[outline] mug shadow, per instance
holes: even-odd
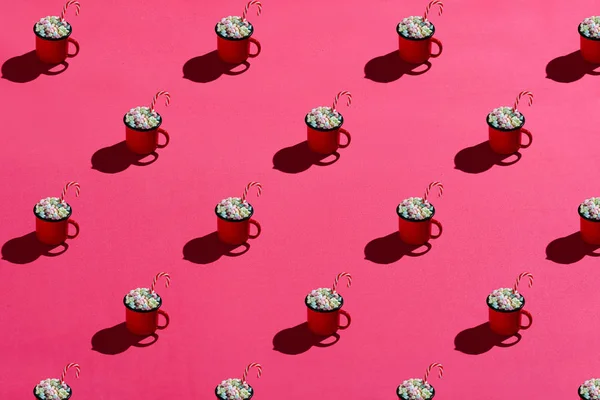
[[[306,171],[312,166],[328,166],[333,164],[340,159],[340,154],[336,152],[330,155],[324,155],[318,154],[310,150],[307,140],[292,146],[284,148],[276,152],[273,158],[273,168],[282,172],[291,174],[295,174]],[[332,156],[334,157],[332,160],[324,161]]]
[[[158,339],[158,335],[154,334],[147,336],[138,336],[134,335],[127,330],[125,322],[119,324],[112,327],[103,329],[94,334],[91,340],[92,350],[107,355],[114,355],[122,353],[129,349],[131,347],[136,347],[140,348],[147,347],[155,343]],[[153,338],[150,342],[144,341],[149,337]]]
[[[209,264],[215,262],[224,256],[233,257],[237,257],[242,255],[249,251],[251,245],[247,243],[240,245],[227,245],[223,243],[218,239],[217,233],[216,231],[207,235],[193,239],[186,243],[183,248],[183,259],[196,264]],[[234,251],[242,246],[243,250],[235,252]]]
[[[9,59],[4,62],[1,68],[2,78],[15,83],[25,83],[30,82],[36,79],[41,75],[51,76],[60,74],[66,71],[69,65],[66,61],[59,64],[51,65],[42,63],[37,57],[35,50],[29,52]],[[61,65],[63,67],[58,70],[53,70],[57,65]]]
[[[1,249],[2,259],[14,264],[27,264],[37,260],[40,256],[55,257],[61,255],[67,251],[69,246],[65,243],[58,245],[45,245],[39,242],[34,231],[23,236],[11,239],[4,244]],[[55,252],[52,251],[59,247],[63,248]]]
[[[195,57],[187,61],[183,67],[183,78],[198,83],[208,83],[216,80],[223,75],[235,76],[243,73],[249,69],[250,65],[247,61],[237,65],[224,63],[218,56],[217,49],[204,55]],[[240,70],[236,69],[242,64],[244,68]]]
[[[406,75],[415,76],[422,75],[431,69],[431,64],[428,60],[424,64],[416,65],[407,63],[401,59],[398,53],[398,49],[385,55],[376,57],[368,61],[365,66],[364,69],[365,78],[378,83],[389,83],[397,80]],[[423,69],[416,71],[416,69],[422,65],[425,65],[425,69]]]
[[[397,231],[385,236],[374,239],[367,244],[364,249],[365,259],[378,264],[390,264],[398,261],[405,256],[412,257],[417,257],[422,256],[429,252],[432,247],[430,243],[426,243],[423,245],[410,245],[405,243],[401,240]],[[421,247],[425,247],[425,250],[420,252],[414,252]]]
[[[546,259],[558,264],[572,264],[582,260],[585,256],[599,257],[600,253],[595,253],[596,250],[600,249],[600,246],[587,244],[582,240],[579,232],[577,231],[565,237],[558,238],[549,243],[546,248]]]
[[[466,329],[457,334],[454,341],[455,346],[455,350],[470,355],[478,355],[483,354],[489,351],[494,347],[498,347],[502,348],[511,347],[519,343],[522,337],[519,333],[511,336],[504,336],[495,334],[489,327],[489,323],[487,322],[474,327]],[[514,336],[516,339],[508,343],[504,343],[505,340]]]
[[[97,150],[92,156],[91,160],[92,168],[93,169],[106,174],[112,174],[121,172],[132,166],[145,166],[155,163],[159,156],[158,153],[154,152],[150,154],[152,158],[146,161],[141,161],[149,155],[139,155],[132,152],[127,148],[125,140],[114,145]]]
[[[522,156],[519,152],[509,155],[503,155],[493,152],[488,141],[486,141],[474,146],[465,148],[459,151],[454,157],[455,168],[466,173],[477,174],[487,171],[494,166],[510,166],[515,164],[520,160]],[[510,162],[505,160],[511,158]]]
[[[579,50],[566,55],[557,57],[549,62],[546,67],[546,78],[559,83],[571,83],[581,79],[586,75],[596,76],[600,75],[600,71],[594,71],[599,65],[587,63],[583,58]]]
[[[336,333],[328,337],[323,337],[316,335],[309,330],[307,322],[305,322],[290,328],[287,328],[277,333],[273,338],[273,350],[289,355],[296,355],[304,353],[314,347],[330,347],[339,341],[340,336]],[[324,340],[331,337],[335,340],[323,343]]]

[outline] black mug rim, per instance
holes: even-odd
[[[36,205],[33,206],[33,212],[36,218],[38,218],[43,221],[45,222],[49,222],[54,223],[62,222],[69,219],[71,216],[73,212],[73,209],[69,203],[66,204],[70,207],[70,213],[65,217],[58,220],[54,220],[48,219],[43,218],[38,215],[37,216],[36,210],[37,202]]]
[[[435,208],[432,203],[428,203],[432,206],[433,210],[432,213],[428,218],[420,220],[417,220],[406,218],[402,215],[399,213],[398,209],[400,205],[396,206],[396,212],[399,217],[404,220],[410,222],[420,223],[421,222],[427,222],[431,220],[435,214]]]
[[[140,132],[147,132],[151,131],[156,130],[162,125],[163,120],[162,116],[158,113],[156,114],[160,117],[158,125],[155,127],[146,129],[142,128],[136,128],[132,127],[126,122],[126,118],[128,113],[126,113],[123,118],[123,122],[126,127],[132,130]]]
[[[36,26],[38,23],[39,22],[35,22],[33,27],[33,31],[36,36],[44,40],[51,41],[59,41],[67,39],[71,36],[73,30],[71,24],[67,22],[67,23],[70,28],[69,32],[67,35],[60,38],[50,38],[41,36],[36,30]]]
[[[215,32],[218,37],[225,40],[232,41],[240,41],[247,40],[253,35],[254,31],[254,26],[248,21],[249,24],[251,28],[250,33],[249,35],[242,38],[230,38],[222,36],[218,31],[218,27],[219,21],[215,26]]]
[[[431,397],[426,400],[432,400],[435,396],[435,390],[433,386],[428,381],[427,383],[431,386],[432,390],[431,393],[432,393]],[[398,393],[398,389],[402,386],[400,385],[399,384],[396,390],[396,393],[399,399],[404,400],[406,400]]]
[[[126,308],[134,312],[143,313],[149,313],[158,311],[162,305],[162,298],[159,294],[159,303],[157,307],[153,309],[149,310],[139,310],[131,308],[128,304],[127,306],[126,299],[127,295],[125,295],[123,299],[123,304],[124,304]]]
[[[590,222],[594,222],[596,223],[600,222],[600,220],[593,219],[586,217],[581,213],[580,209],[581,203],[578,207],[578,212],[579,216],[585,220]]]
[[[307,301],[309,296],[308,294],[305,298],[305,304],[309,310],[320,313],[331,313],[339,311],[343,306],[344,302],[343,298],[338,292],[338,294],[340,297],[340,306],[334,309],[330,310],[320,310],[314,309],[308,305],[308,303]]]
[[[253,216],[254,212],[254,207],[249,203],[247,204],[249,204],[251,208],[251,212],[249,216],[243,219],[237,220],[231,220],[223,217],[217,212],[219,203],[215,207],[215,213],[217,216],[219,218],[225,221],[230,222],[236,223],[240,222],[244,222],[248,220]]]
[[[345,120],[342,114],[338,112],[341,118],[340,125],[334,128],[322,128],[314,127],[308,123],[307,119],[309,114],[310,113],[306,113],[304,122],[310,129],[321,132],[329,132],[333,131],[338,130],[342,127],[345,121]]]
[[[69,390],[69,395],[63,400],[68,400],[71,398],[72,394],[72,388],[65,382]],[[36,384],[33,389],[33,393],[36,399],[41,400],[42,400],[36,393],[36,389],[38,385]]]
[[[488,125],[490,127],[498,131],[506,132],[510,132],[522,129],[524,127],[525,123],[525,118],[524,114],[521,113],[521,114],[523,118],[522,123],[519,127],[510,129],[501,128],[493,126],[488,120],[488,116],[489,117],[491,113],[488,113],[486,117],[486,122]]]
[[[254,390],[252,386],[248,384],[249,388],[250,386],[251,391],[250,396],[245,400],[249,400],[253,397],[254,393]],[[218,384],[215,388],[215,394],[218,399],[222,400],[222,398],[216,393],[218,393],[218,389],[219,385]]]
[[[523,298],[522,304],[518,309],[510,310],[502,310],[493,308],[489,303],[488,300],[489,294],[486,298],[486,303],[491,310],[501,313],[507,313],[519,312],[524,308],[525,304],[525,297],[521,294],[522,300]]]
[[[580,30],[580,26],[581,27],[583,21],[578,24],[577,30],[581,37],[592,41],[600,41],[600,38],[594,38],[585,36]]]
[[[399,31],[398,27],[401,25],[401,22],[398,23],[396,29],[397,34],[402,38],[407,40],[416,41],[422,41],[430,39],[434,36],[435,32],[435,28],[434,24],[430,22],[432,26],[432,32],[429,36],[422,38],[416,38],[406,37],[402,35]]]

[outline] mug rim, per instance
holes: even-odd
[[[36,218],[37,218],[45,222],[49,222],[54,223],[62,222],[70,218],[73,212],[73,210],[72,206],[68,203],[66,204],[70,207],[70,211],[69,214],[65,217],[58,220],[54,220],[46,219],[41,217],[35,212],[37,203],[33,207],[33,212]]]
[[[158,311],[162,305],[162,298],[159,294],[159,303],[157,307],[153,309],[149,310],[140,310],[134,309],[127,305],[126,300],[127,295],[125,295],[123,299],[123,303],[126,308],[127,309],[134,312],[143,313],[149,313]]]
[[[254,26],[248,21],[249,24],[252,29],[251,30],[249,35],[242,38],[233,38],[223,37],[218,31],[218,22],[215,26],[215,32],[217,36],[218,37],[225,40],[232,41],[239,41],[248,40],[254,33]]]
[[[523,128],[526,122],[524,114],[520,113],[523,117],[523,122],[519,127],[510,129],[496,127],[491,124],[488,120],[488,118],[491,113],[488,113],[486,117],[486,123],[487,123],[489,127],[493,128],[495,130],[503,132],[510,132],[519,130]]]
[[[339,130],[343,125],[345,121],[345,120],[342,114],[338,112],[338,114],[341,116],[340,125],[334,128],[322,128],[314,127],[308,123],[307,119],[309,114],[308,112],[305,116],[304,122],[310,129],[321,132],[331,132],[337,130]]]
[[[250,219],[254,214],[254,207],[249,203],[248,203],[251,207],[251,212],[249,216],[243,219],[237,220],[232,220],[222,217],[217,211],[218,207],[218,203],[215,207],[215,213],[217,216],[219,218],[227,222],[231,222],[235,223],[244,222]]]
[[[309,310],[319,313],[333,313],[339,311],[343,307],[344,301],[343,297],[342,296],[338,294],[340,297],[340,306],[335,309],[329,310],[317,310],[312,308],[308,305],[307,300],[309,295],[308,294],[305,298],[305,304]]]
[[[155,127],[146,129],[142,128],[135,128],[128,125],[126,121],[127,114],[126,112],[123,118],[123,122],[126,127],[132,130],[140,132],[149,132],[155,130],[156,130],[162,125],[163,121],[163,117],[158,113],[157,114],[160,118],[158,125]]]
[[[396,31],[398,35],[398,36],[404,39],[412,41],[422,41],[430,39],[434,36],[435,32],[435,28],[434,24],[430,22],[432,26],[432,33],[428,36],[424,38],[414,38],[406,37],[400,34],[398,27],[400,26],[401,22],[400,22],[397,24]]]
[[[578,213],[581,218],[587,221],[596,223],[600,222],[600,220],[593,219],[586,217],[581,213],[580,209],[581,203],[578,207]]]
[[[525,304],[525,298],[522,294],[521,296],[523,300],[522,303],[522,304],[518,309],[510,310],[502,310],[493,308],[489,303],[487,299],[488,299],[489,295],[486,298],[486,303],[489,308],[494,311],[501,313],[506,313],[506,314],[520,311],[524,308]]]
[[[69,394],[66,398],[65,400],[69,400],[71,397],[73,392],[71,387],[65,382],[69,390]],[[33,389],[33,393],[35,398],[39,400],[43,400],[36,394],[36,388],[38,385],[36,384]]]
[[[49,38],[41,36],[36,30],[36,26],[39,22],[35,22],[33,26],[33,31],[35,35],[41,39],[49,41],[55,41],[55,42],[67,39],[71,36],[73,30],[71,24],[67,22],[70,28],[69,32],[67,35],[60,38]]]
[[[432,394],[430,398],[428,398],[428,400],[432,400],[435,396],[435,390],[433,386],[429,383],[432,389]],[[404,400],[406,400],[399,394],[398,393],[398,389],[399,389],[401,385],[398,385],[397,390],[396,388],[396,393],[399,399]]]
[[[399,217],[404,220],[410,222],[420,223],[421,222],[427,222],[431,220],[435,214],[436,210],[432,203],[428,203],[432,206],[433,210],[432,213],[428,218],[420,220],[417,220],[406,218],[399,213],[398,209],[400,205],[399,203],[396,207],[396,212]]]
[[[585,36],[579,29],[582,24],[583,21],[578,24],[577,29],[578,32],[581,37],[592,41],[600,41],[600,38],[594,38]]]
[[[254,395],[254,388],[250,385],[248,383],[248,385],[252,390],[250,396],[245,400],[250,400]],[[215,393],[216,397],[220,400],[222,400],[222,398],[216,393],[218,393],[218,389],[219,385],[218,384],[215,388]]]

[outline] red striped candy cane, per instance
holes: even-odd
[[[164,95],[165,97],[165,106],[169,106],[171,97],[169,92],[165,91],[159,91],[159,92],[155,94],[152,100],[150,108],[153,111],[155,107],[157,101],[159,97]]]
[[[531,106],[532,106],[533,100],[533,93],[529,91],[524,91],[520,92],[516,99],[513,108],[516,112],[521,98],[527,96],[528,98],[528,105]]]
[[[428,379],[430,373],[433,368],[437,367],[438,369],[438,377],[441,379],[443,376],[443,365],[439,363],[434,363],[430,364],[425,373],[423,381],[424,382],[426,383]]]
[[[60,20],[64,22],[65,20],[64,18],[68,7],[72,5],[75,6],[75,15],[78,16],[80,12],[80,7],[81,7],[79,2],[74,0],[70,0],[65,3],[65,4],[62,9],[62,11],[60,15]]]
[[[72,181],[70,182],[68,182],[63,189],[60,198],[61,202],[63,202],[65,198],[67,192],[70,187],[74,187],[76,191],[76,197],[79,197],[80,193],[80,184],[76,182]]]
[[[258,182],[251,182],[247,184],[245,188],[241,199],[242,201],[246,201],[247,196],[250,189],[250,188],[255,187],[257,188],[257,197],[260,197],[262,193],[262,185]]]
[[[443,185],[441,182],[435,181],[431,183],[430,183],[425,192],[423,199],[425,201],[427,201],[428,198],[431,190],[435,187],[438,187],[438,197],[441,197],[443,193]]]
[[[64,383],[66,374],[69,369],[74,368],[75,368],[76,379],[77,378],[79,378],[80,374],[80,369],[81,371],[79,364],[75,363],[70,363],[64,367],[60,378],[60,382],[63,383]]]
[[[244,9],[242,16],[242,20],[245,21],[246,21],[246,17],[250,7],[253,5],[256,5],[257,7],[257,16],[260,16],[262,11],[262,5],[260,1],[254,0],[250,0],[252,1],[248,2]]]
[[[351,287],[352,282],[352,278],[350,273],[344,272],[337,274],[332,287],[332,292],[334,292],[335,293],[340,280],[342,277],[346,277],[347,279],[347,286],[348,288]]]
[[[443,12],[443,2],[439,0],[432,0],[427,6],[425,10],[423,20],[427,20],[428,15],[430,11],[433,6],[438,5],[439,10],[438,15],[441,16]]]
[[[527,272],[522,272],[517,278],[515,283],[513,287],[513,291],[516,292],[517,292],[519,283],[520,283],[521,279],[527,277],[529,282],[528,287],[531,288],[533,283],[533,276],[531,273]]]
[[[156,285],[159,278],[163,277],[166,279],[165,286],[167,288],[169,287],[170,283],[170,276],[169,274],[164,272],[160,272],[154,277],[153,282],[151,286],[150,290],[153,294]]]
[[[352,96],[350,92],[348,91],[341,91],[336,95],[334,100],[332,109],[335,111],[337,107],[337,105],[341,96],[346,95],[347,97],[347,106],[350,106],[352,102]]]
[[[262,366],[258,363],[250,363],[245,369],[242,378],[242,382],[245,383],[247,379],[248,374],[251,368],[255,367],[257,370],[257,378],[260,378],[262,375]]]

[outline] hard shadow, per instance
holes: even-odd
[[[296,355],[304,353],[313,347],[330,347],[339,341],[340,336],[336,333],[328,337],[317,336],[309,330],[306,322],[302,323],[302,324],[282,330],[275,335],[273,339],[273,350],[289,355]],[[322,342],[329,338],[333,338],[333,341]]]
[[[498,335],[491,331],[489,324],[486,322],[475,327],[466,329],[460,332],[455,338],[454,342],[456,350],[465,354],[472,355],[479,355],[488,352],[494,347],[498,347],[502,348],[511,347],[517,344],[522,338],[519,332],[511,336],[506,336]],[[503,342],[512,337],[516,339],[508,343]]]
[[[518,152],[511,155],[503,155],[493,152],[487,140],[477,145],[460,150],[454,157],[455,168],[466,173],[475,174],[481,173],[489,170],[494,166],[510,166],[515,164],[521,159],[522,155]],[[510,159],[509,162],[505,160]]]
[[[217,233],[216,231],[205,236],[193,239],[186,243],[183,248],[183,259],[196,264],[209,264],[215,262],[224,256],[233,257],[237,257],[243,255],[250,249],[250,245],[247,243],[240,245],[227,245],[223,243],[218,239]],[[234,251],[242,247],[242,250]]]
[[[50,65],[42,63],[37,56],[35,50],[34,50],[22,55],[11,58],[5,61],[1,68],[2,78],[17,83],[25,83],[30,82],[36,79],[41,75],[46,75],[51,76],[60,74],[67,70],[69,65],[66,61],[60,64]],[[54,69],[57,65],[61,65],[62,68],[55,70]]]
[[[431,64],[428,60],[423,64],[417,65],[407,63],[400,58],[397,50],[385,55],[376,57],[367,62],[364,69],[365,78],[380,83],[389,83],[398,80],[404,75],[416,76],[426,73],[431,68]],[[423,65],[425,66],[425,69],[421,69]]]
[[[132,166],[146,166],[154,163],[159,157],[158,153],[154,152],[149,155],[139,155],[132,152],[127,148],[125,140],[114,145],[100,149],[93,154],[91,159],[92,169],[108,174],[112,174],[121,172]],[[146,161],[141,161],[148,156],[153,157]]]
[[[600,71],[594,71],[600,65],[587,63],[582,57],[579,50],[556,58],[548,63],[546,67],[546,78],[561,83],[570,83],[581,79],[586,75],[596,76],[600,75]]]
[[[242,74],[250,68],[250,65],[247,61],[237,65],[225,63],[219,59],[216,49],[213,51],[208,53],[191,59],[186,62],[183,67],[183,78],[198,83],[206,83],[214,81],[223,75],[233,76]],[[241,65],[243,65],[243,69],[237,68]]]
[[[364,249],[365,259],[378,264],[390,264],[398,261],[405,256],[412,257],[417,257],[422,256],[429,252],[432,247],[430,243],[427,243],[423,245],[408,245],[401,240],[397,231],[388,235],[374,239],[367,244]],[[425,249],[418,252],[416,250],[425,246]]]
[[[310,150],[307,140],[293,146],[284,148],[278,151],[273,157],[273,168],[282,172],[291,174],[295,174],[306,171],[312,166],[326,166],[331,165],[338,161],[340,157],[340,154],[336,152],[330,155],[324,155],[318,154]],[[332,157],[333,155],[333,159],[328,159]]]
[[[66,243],[51,246],[40,243],[36,237],[35,231],[29,234],[9,240],[1,248],[2,259],[14,264],[27,264],[37,260],[40,256],[55,257],[65,253],[68,249],[68,244]],[[63,248],[54,252],[58,247]]]
[[[579,232],[575,232],[565,237],[558,238],[549,243],[546,248],[546,259],[559,264],[572,264],[582,260],[586,256],[596,257],[600,256],[600,253],[595,253],[596,250],[600,249],[600,246],[587,244],[582,240]]]
[[[155,343],[158,339],[158,335],[154,334],[147,336],[138,336],[134,335],[127,330],[125,322],[124,322],[109,328],[103,329],[94,334],[91,340],[92,350],[107,355],[114,355],[122,353],[129,349],[131,347],[138,347],[140,348],[147,347]],[[145,341],[148,337],[152,337],[151,341]]]

